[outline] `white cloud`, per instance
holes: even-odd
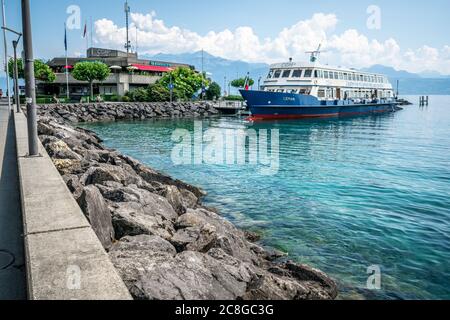
[[[415,72],[432,71],[436,71],[445,74],[450,74],[450,46],[444,46],[441,50],[426,45],[415,50],[409,49],[403,54],[404,59],[401,64],[401,67],[408,69]]]
[[[442,49],[444,59],[450,60],[450,47],[449,45],[445,45],[447,46],[444,46],[443,51]]]
[[[353,29],[347,30],[341,34],[333,34],[334,30],[338,23],[337,15],[319,13],[315,14],[309,19],[300,21],[292,26],[284,28],[275,38],[261,39],[250,26],[239,27],[234,30],[212,31],[202,35],[192,31],[175,26],[166,26],[163,20],[157,19],[155,11],[147,14],[137,13],[131,13],[131,28],[130,37],[134,43],[136,34],[133,30],[137,29],[140,53],[154,54],[159,53],[180,53],[198,51],[202,49],[214,55],[229,59],[237,59],[252,62],[269,62],[286,61],[290,56],[297,60],[306,59],[305,52],[316,48],[321,42],[325,51],[323,55],[325,62],[359,68],[366,67],[376,64],[382,64],[414,72],[418,72],[426,70],[435,70],[450,74],[450,46],[446,46],[440,50],[426,45],[418,49],[402,51],[396,40],[392,38],[384,41],[369,38]],[[125,41],[125,28],[117,26],[112,20],[102,19],[95,22],[96,42],[101,45],[120,49],[124,47]]]
[[[137,29],[138,40],[140,51],[148,54],[165,53],[179,53],[197,51],[203,49],[211,54],[230,59],[239,59],[254,62],[269,62],[283,60],[291,56],[298,57],[303,56],[304,51],[316,48],[319,42],[326,40],[328,32],[334,29],[337,23],[336,15],[315,14],[311,19],[302,21],[288,28],[283,29],[275,39],[260,39],[255,33],[251,27],[245,26],[239,27],[232,31],[227,29],[219,32],[211,31],[203,36],[189,30],[176,27],[167,27],[163,21],[156,19],[156,14],[154,12],[147,14],[131,13],[131,39],[135,37],[133,30]],[[95,22],[96,41],[100,44],[116,48],[124,48],[126,28],[117,26],[112,20],[102,19]]]
[[[345,65],[350,65],[354,67],[365,67],[377,64],[398,65],[400,58],[400,47],[394,39],[389,39],[383,42],[380,42],[376,40],[370,40],[365,36],[357,32],[357,30],[351,29],[340,35],[333,35],[328,43],[328,47],[333,50],[335,50],[335,58]]]

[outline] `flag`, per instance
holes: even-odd
[[[83,38],[86,38],[87,34],[87,22],[86,22],[84,27]]]
[[[245,84],[244,86],[246,91],[250,90],[249,89],[250,79],[250,74],[248,73],[245,79]]]
[[[66,23],[64,26],[65,29],[64,42],[65,51],[67,52],[68,48],[67,37],[67,32]]]

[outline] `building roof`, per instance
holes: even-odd
[[[136,64],[130,64],[133,66],[137,68],[138,70],[143,71],[163,72],[169,72],[173,70],[173,68],[161,66],[148,65]]]
[[[167,72],[174,68],[182,66],[194,69],[191,65],[173,62],[168,62],[144,59],[140,59],[136,53],[127,53],[122,51],[97,48],[89,48],[87,51],[87,57],[69,57],[67,60],[67,65],[72,66],[79,62],[88,61],[100,61],[108,65],[109,67],[114,66],[119,66],[125,68],[131,66],[135,66],[139,68],[139,70],[145,71],[162,72]],[[55,68],[66,68],[66,57],[57,57],[48,62],[49,66]]]

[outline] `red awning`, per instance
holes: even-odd
[[[138,70],[143,71],[162,72],[169,72],[173,70],[173,69],[168,67],[154,66],[148,65],[134,64],[130,64],[134,67],[138,68]]]

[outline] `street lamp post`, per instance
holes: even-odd
[[[170,103],[174,102],[173,101],[173,91],[174,87],[172,79],[172,75],[173,74],[169,73],[170,81],[169,85],[170,93]]]
[[[35,85],[34,60],[31,27],[30,0],[21,0],[22,14],[23,36],[24,51],[25,65],[24,69],[25,73],[26,94],[27,116],[29,155],[31,157],[39,155],[38,145],[37,122],[36,90]]]
[[[20,94],[19,85],[18,68],[17,55],[17,51],[18,39],[17,41],[13,41],[14,57],[14,94],[16,106],[16,110],[18,114],[21,110],[19,109],[21,108],[20,103]]]
[[[17,52],[17,47],[20,40],[22,36],[22,33],[16,31],[9,28],[5,26],[2,27],[2,28],[4,32],[8,31],[17,35],[18,36],[17,40],[12,41],[14,52],[14,57],[13,55],[14,63],[13,69],[14,81],[14,89],[15,103],[17,108],[17,112],[20,112],[20,95],[18,77],[18,73]]]
[[[224,96],[227,96],[227,78],[225,75],[224,80]]]

